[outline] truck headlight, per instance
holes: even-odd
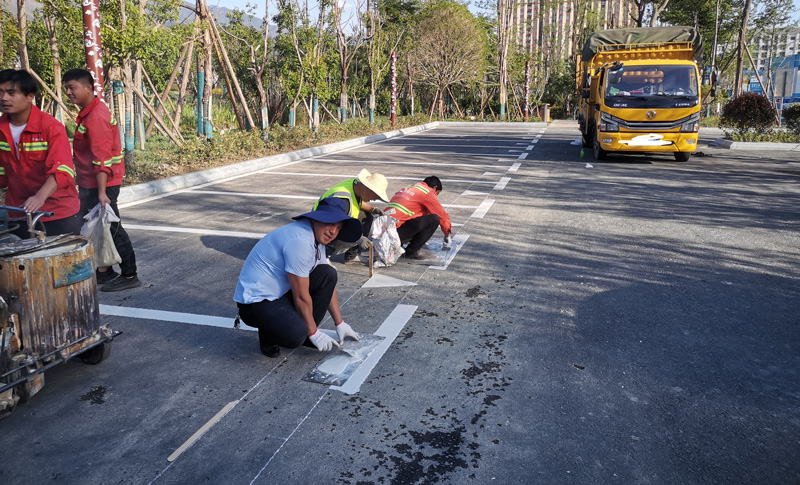
[[[699,120],[691,120],[687,122],[686,122],[681,125],[681,132],[698,132],[700,127]]]
[[[601,121],[600,126],[599,124],[600,131],[607,132],[618,132],[619,130],[619,124],[614,122],[605,121]]]

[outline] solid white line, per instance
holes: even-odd
[[[511,172],[517,172],[517,171],[521,165],[521,163],[514,163],[509,169],[508,171]]]
[[[503,190],[511,179],[511,177],[502,177],[497,183],[493,189],[494,190]]]
[[[530,145],[525,149],[528,151],[532,150],[535,146],[536,145],[532,144]]]
[[[463,192],[459,198],[461,197],[478,196],[485,196],[489,194],[487,192],[483,192],[470,190],[467,190]]]
[[[233,328],[233,323],[234,319],[231,317],[219,317],[195,314],[156,310],[99,304],[99,308],[101,315],[107,315],[116,316],[182,323],[188,323],[197,325],[210,326],[222,328]],[[250,330],[256,330],[245,325],[241,325],[240,328]]]
[[[170,232],[209,235],[236,237],[261,239],[265,235],[264,233],[229,231],[188,228],[184,228],[169,226],[158,226],[129,224],[125,224],[125,229],[131,229],[151,231]]]
[[[274,198],[295,199],[316,200],[319,198],[315,196],[287,195],[281,194],[255,193],[247,193],[228,191],[195,190],[192,191],[192,193],[215,195],[228,195],[244,197],[257,197]]]
[[[173,462],[187,449],[204,434],[229,411],[239,402],[239,400],[230,402],[225,406],[213,417],[208,421],[199,429],[175,451],[167,459],[168,462]]]
[[[347,394],[354,394],[358,392],[360,388],[380,359],[405,326],[416,310],[418,306],[402,304],[397,306],[374,333],[374,335],[385,337],[383,341],[378,344],[375,349],[353,373],[348,379],[346,383],[341,386],[332,386],[331,389],[337,390]]]
[[[493,164],[480,164],[458,163],[426,162],[400,162],[381,160],[369,160],[347,159],[314,159],[317,161],[331,163],[355,163],[361,165],[374,165],[378,164],[399,165],[414,165],[437,166],[451,166],[464,167],[481,168],[485,167],[500,168]]]
[[[271,172],[268,170],[257,172],[260,173],[279,175],[304,176],[315,177],[333,177],[346,179],[355,177],[352,173],[348,174],[315,173],[293,172]],[[446,179],[440,177],[440,181],[452,183],[479,183],[488,184],[493,182],[467,180],[465,179]],[[387,176],[387,180],[404,180],[419,181],[420,177]],[[497,161],[510,161],[510,159],[501,159]]]
[[[519,149],[512,149],[507,151],[509,151],[509,153],[520,152],[524,150]],[[530,149],[530,148],[531,147],[527,148]]]
[[[436,147],[467,148],[486,148],[503,149],[508,147],[495,145],[471,145],[462,143],[460,144],[436,144],[422,143],[418,144],[412,143],[401,145],[383,145],[389,147],[398,147],[402,149],[398,150],[362,150],[356,149],[352,151],[364,153],[384,153],[388,152],[409,153],[432,153],[430,152],[423,151],[417,152],[403,150],[404,147],[412,148],[419,147]],[[450,152],[441,152],[444,153],[452,153]]]
[[[463,209],[473,209],[480,206],[470,205],[449,204],[442,204],[442,206],[446,208]]]
[[[528,152],[522,152],[518,158],[519,159],[526,159]]]
[[[452,243],[454,244],[453,249],[449,252],[444,263],[438,266],[430,266],[429,268],[433,270],[438,270],[442,271],[447,269],[449,265],[455,257],[458,252],[464,245],[469,237],[470,235],[458,234],[453,237]]]
[[[472,214],[470,218],[482,219],[486,214],[492,206],[495,201],[494,199],[485,199]]]

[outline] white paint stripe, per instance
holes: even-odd
[[[520,152],[524,150],[518,149],[512,149],[507,151],[509,151],[509,153],[511,153]]]
[[[443,265],[437,266],[431,266],[428,268],[435,270],[446,270],[449,265],[455,257],[458,252],[464,245],[469,237],[469,235],[459,234],[453,236],[453,242],[454,247],[448,254]]]
[[[521,165],[521,163],[514,163],[509,169],[508,171],[511,172],[517,172],[517,171]]]
[[[538,143],[539,139],[535,139],[530,142],[532,146],[533,145],[535,144]]]
[[[501,173],[495,172],[491,172],[487,171],[482,175],[482,177],[486,177],[499,176],[503,174]]]
[[[507,146],[491,145],[472,145],[465,143],[458,143],[454,142],[453,144],[413,143],[408,143],[401,145],[385,145],[387,148],[392,147],[400,148],[400,150],[392,150],[388,149],[380,150],[367,150],[355,149],[354,152],[363,153],[385,153],[389,152],[408,153],[430,153],[432,152],[422,151],[417,152],[411,151],[406,151],[405,148],[428,147],[434,147],[465,148],[484,148],[501,149],[508,148]],[[449,152],[441,152],[444,153],[451,153]]]
[[[538,131],[538,134],[542,134],[545,133],[545,129],[542,129]]]
[[[485,199],[472,214],[471,217],[472,218],[482,219],[486,214],[492,206],[495,201],[494,199]]]
[[[528,154],[528,152],[522,152],[518,158],[519,159],[526,159]]]
[[[520,145],[525,145],[528,143],[526,142],[518,142],[515,144]]]
[[[276,172],[268,170],[264,170],[257,173],[266,173],[276,175],[306,176],[311,177],[329,177],[346,179],[354,176],[352,173],[348,174],[318,173],[292,172]],[[440,181],[451,183],[482,183],[487,184],[492,182],[468,180],[464,179],[446,179],[440,177]],[[387,180],[402,180],[419,181],[421,177],[386,176]],[[513,159],[499,159],[498,162],[510,161]]]
[[[380,359],[405,326],[416,310],[418,306],[401,304],[397,306],[376,331],[373,335],[386,337],[376,347],[366,360],[356,369],[344,385],[340,386],[332,386],[331,389],[337,390],[347,394],[354,394],[358,392],[360,388]]]
[[[530,145],[525,149],[528,151],[532,150],[535,146],[536,145],[532,144]]]
[[[480,206],[470,205],[449,204],[442,204],[442,206],[446,208],[467,209],[472,209]]]
[[[418,283],[403,280],[389,276],[380,274],[375,274],[361,286],[364,288],[374,288],[395,287],[416,286]]]
[[[253,193],[248,193],[228,191],[195,190],[192,190],[191,193],[214,195],[230,195],[240,197],[257,197],[272,198],[295,199],[316,200],[319,198],[315,196],[287,195],[283,194]]]
[[[502,177],[497,183],[493,189],[494,190],[503,190],[511,179],[510,177]]]
[[[316,159],[313,161],[317,161],[329,163],[353,163],[361,165],[377,165],[381,164],[392,165],[412,165],[435,166],[449,166],[460,167],[483,168],[487,167],[496,168],[503,168],[501,167],[497,167],[496,164],[479,164],[435,162],[401,162],[382,160],[369,160],[347,159],[339,159],[328,158],[324,159]]]
[[[125,229],[132,229],[150,231],[171,232],[195,234],[250,238],[255,238],[260,239],[266,235],[263,233],[230,231],[228,231],[206,229],[184,228],[169,226],[158,226],[129,224],[125,224]]]
[[[173,462],[187,449],[213,426],[217,422],[225,416],[239,401],[239,400],[230,402],[224,407],[213,417],[208,421],[174,452],[167,458],[167,462]]]
[[[541,134],[537,134],[536,137],[538,139],[539,139],[543,136]]]
[[[462,193],[460,197],[477,196],[485,196],[489,194],[486,192],[482,192],[470,190],[467,190]]]
[[[204,315],[137,308],[99,304],[99,310],[102,315],[120,316],[124,317],[192,324],[232,329],[234,320],[232,317],[219,317]],[[242,324],[241,329],[255,330],[255,329]]]

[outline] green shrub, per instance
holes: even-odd
[[[768,132],[771,128],[775,121],[775,111],[767,98],[761,95],[754,93],[747,93],[731,101],[725,105],[720,120],[720,126],[728,128],[733,128],[737,134],[753,133],[762,134]]]
[[[785,126],[790,130],[797,134],[800,134],[800,104],[795,104],[782,111],[785,122]]]

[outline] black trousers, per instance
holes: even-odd
[[[43,224],[47,236],[64,235],[64,234],[73,235],[80,235],[80,231],[82,224],[82,220],[79,212],[74,215],[60,219],[37,223],[35,230],[41,230],[41,224]],[[15,221],[14,224],[19,224],[18,228],[11,232],[22,239],[27,239],[32,237],[28,230],[27,221]]]
[[[275,344],[285,348],[296,348],[304,344],[308,336],[308,329],[306,323],[295,307],[292,291],[290,289],[285,295],[273,301],[265,300],[251,304],[237,303],[241,320],[249,326],[258,328],[260,345],[263,350]],[[338,280],[337,274],[334,268],[326,264],[320,264],[309,274],[309,292],[311,296],[313,308],[312,312],[314,320],[317,325],[322,321],[330,303]]]
[[[342,252],[353,253],[357,253],[359,246],[350,242],[346,242],[337,240],[326,246],[326,256],[329,257]],[[361,211],[359,214],[359,220],[362,226],[362,236],[369,236],[374,217],[371,213]]]
[[[433,235],[440,223],[440,219],[438,215],[434,214],[430,214],[419,217],[410,219],[404,222],[402,226],[396,230],[402,243],[409,242],[405,250],[407,254],[413,254],[423,247],[425,244]]]
[[[136,257],[129,236],[120,223],[112,223],[110,228],[114,244],[121,258],[120,268],[122,276],[129,277],[137,275]],[[85,215],[99,202],[98,195],[98,189],[92,189],[80,188],[79,195],[81,206],[79,213],[82,221]],[[111,202],[110,204],[117,216],[121,216],[117,206],[117,201],[120,191],[120,186],[106,187],[106,194]]]

